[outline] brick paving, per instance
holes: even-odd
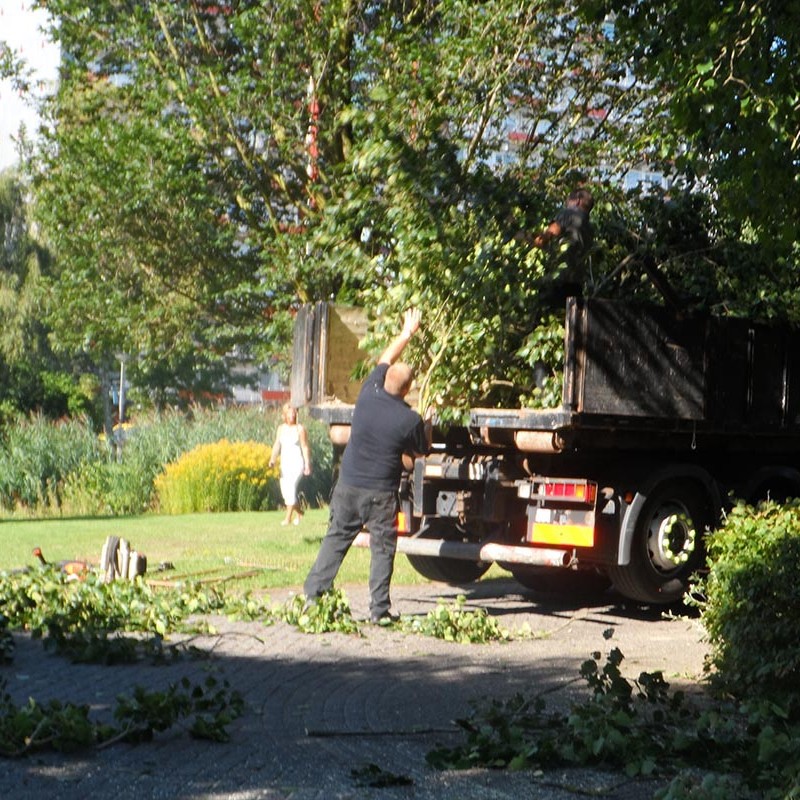
[[[119,666],[74,665],[43,650],[42,643],[19,635],[13,663],[0,669],[15,703],[53,698],[90,705],[94,720],[109,714],[116,697],[136,684],[155,691],[186,677],[198,684],[210,674],[227,681],[246,699],[245,713],[230,726],[231,742],[220,744],[194,740],[177,727],[142,745],[118,744],[103,750],[67,756],[50,753],[0,760],[0,797],[16,800],[54,798],[263,798],[267,800],[420,800],[533,798],[571,800],[589,795],[620,800],[650,800],[657,783],[629,781],[620,775],[585,770],[506,773],[493,771],[437,772],[426,766],[425,755],[434,747],[464,741],[452,721],[469,713],[472,701],[546,692],[548,707],[564,706],[583,689],[578,677],[579,665],[595,651],[619,647],[625,655],[624,672],[635,677],[643,670],[663,670],[669,683],[692,686],[701,675],[705,649],[697,623],[687,619],[670,620],[604,596],[585,606],[541,601],[511,581],[490,581],[467,593],[468,607],[484,607],[511,631],[527,623],[536,637],[504,644],[460,645],[365,625],[363,636],[335,634],[306,635],[283,623],[270,626],[214,620],[219,633],[192,641],[205,655],[158,666],[147,663]],[[440,597],[451,603],[462,590],[431,584],[393,589],[394,608],[404,614],[426,614]],[[372,765],[410,780],[410,785],[381,788],[361,786],[351,772]],[[362,587],[344,587],[356,617],[367,617],[367,598]],[[613,629],[614,637],[608,642],[602,632]]]

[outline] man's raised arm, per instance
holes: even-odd
[[[380,358],[378,363],[393,364],[399,357],[408,343],[419,328],[421,316],[419,309],[411,308],[404,313],[404,321],[402,331],[390,343],[386,348]]]

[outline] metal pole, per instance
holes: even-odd
[[[509,545],[493,542],[476,543],[428,539],[419,537],[397,536],[397,552],[407,554],[475,561],[492,562],[496,561],[510,563],[566,568],[574,564],[574,554],[572,550],[567,550]],[[356,536],[354,546],[369,548],[370,544],[369,532],[363,531]]]
[[[120,381],[118,405],[118,421],[120,424],[124,422],[125,408],[125,360],[124,357],[120,359]]]

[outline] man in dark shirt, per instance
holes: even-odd
[[[397,495],[402,469],[402,454],[422,455],[430,450],[431,427],[403,401],[413,383],[413,372],[409,366],[397,360],[419,327],[421,315],[417,309],[405,312],[403,330],[388,346],[363,385],[355,406],[349,440],[342,459],[338,480],[331,502],[329,527],[315,562],[305,581],[304,592],[307,598],[318,597],[330,589],[346,554],[362,527],[369,531],[371,555],[369,584],[371,622],[396,619],[391,613],[390,587],[397,541]]]
[[[542,287],[541,295],[555,307],[562,308],[567,296],[582,296],[586,269],[586,256],[593,244],[594,234],[589,216],[594,204],[593,196],[589,190],[581,188],[574,191],[569,195],[566,203],[546,229],[534,238],[534,245],[544,249],[557,240],[561,245],[560,259],[563,265],[556,279],[550,284]]]

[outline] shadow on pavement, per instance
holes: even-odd
[[[119,694],[129,694],[134,686],[161,690],[185,677],[199,684],[210,674],[226,680],[245,697],[246,713],[230,725],[231,742],[219,744],[193,740],[181,729],[173,729],[140,746],[122,744],[69,757],[47,752],[16,760],[4,759],[0,778],[0,795],[14,800],[50,796],[65,800],[84,798],[266,798],[270,800],[368,800],[507,800],[528,797],[544,800],[574,800],[577,793],[627,800],[651,800],[656,781],[632,781],[619,774],[588,770],[543,769],[542,773],[481,770],[437,772],[426,765],[425,757],[434,747],[461,744],[461,732],[453,720],[467,715],[474,704],[515,695],[546,694],[548,708],[564,708],[585,690],[577,680],[580,664],[594,651],[608,648],[601,630],[614,626],[615,638],[636,670],[666,667],[678,673],[697,672],[704,652],[695,626],[689,621],[665,620],[659,613],[628,608],[605,597],[588,606],[538,598],[512,580],[486,580],[466,589],[434,584],[393,589],[395,604],[402,613],[425,614],[438,602],[464,594],[469,605],[479,605],[507,621],[541,630],[541,638],[483,645],[461,645],[366,625],[362,636],[335,634],[307,635],[281,622],[270,626],[214,619],[219,633],[192,640],[202,655],[158,667],[146,662],[109,667],[70,663],[43,650],[42,642],[15,635],[18,646],[13,662],[0,668],[14,703],[54,699],[86,704],[93,718],[108,716]],[[411,782],[382,789],[360,785],[354,774],[372,765]],[[365,587],[346,587],[355,616],[366,615],[368,600]]]

